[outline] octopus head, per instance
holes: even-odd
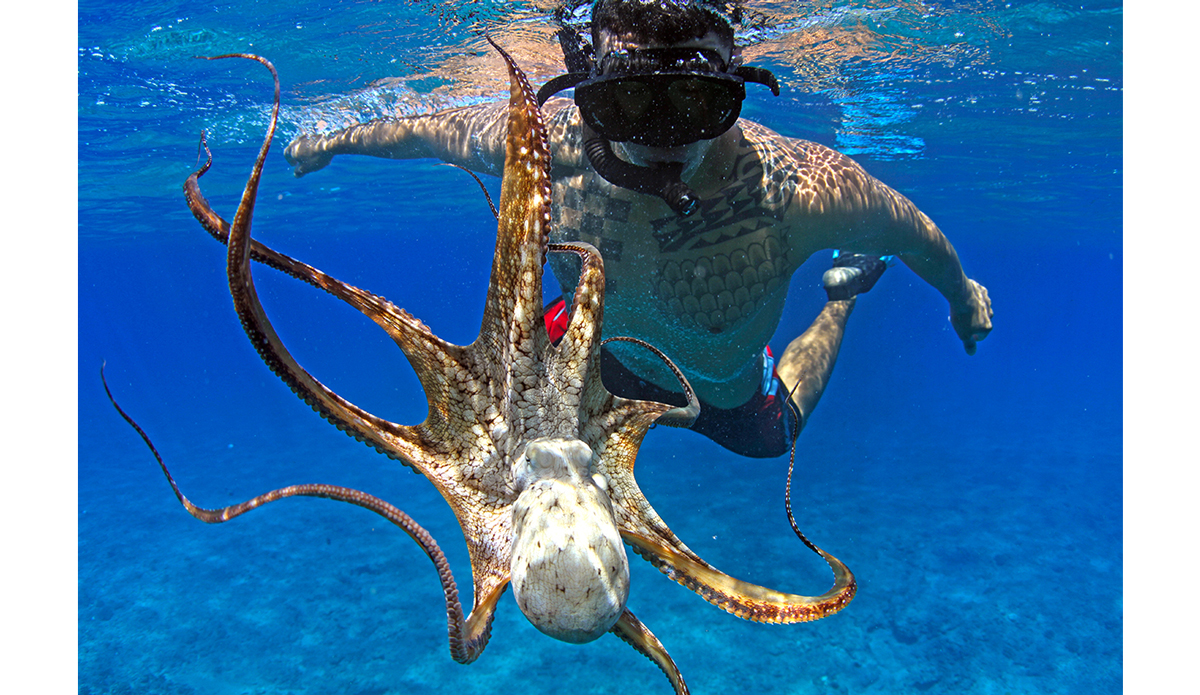
[[[601,475],[588,475],[593,453],[585,443],[576,439],[541,438],[530,441],[522,455],[512,464],[519,495],[513,507],[513,543],[511,561],[511,583],[518,606],[534,626],[547,635],[571,643],[590,642],[609,630],[623,613],[629,590],[629,565],[615,519],[606,481]]]

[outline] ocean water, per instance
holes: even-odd
[[[168,1],[81,2],[78,31],[78,693],[322,693],[671,692],[657,667],[611,636],[583,646],[558,643],[530,627],[508,596],[501,601],[490,645],[476,663],[460,666],[448,656],[443,598],[429,561],[402,532],[362,509],[309,498],[282,501],[223,525],[206,526],[182,510],[149,452],[107,402],[98,376],[102,361],[116,397],[149,433],[187,496],[203,507],[225,506],[286,484],[320,482],[359,488],[404,508],[439,540],[462,587],[470,576],[461,530],[426,480],[338,432],[305,406],[260,362],[237,322],[226,288],[223,249],[192,220],[180,193],[204,128],[215,158],[203,188],[216,209],[230,218],[261,138],[271,93],[268,73],[251,62],[194,60],[192,56],[252,50],[273,60],[283,81],[284,114],[260,193],[253,234],[267,244],[402,305],[445,339],[467,344],[478,332],[496,225],[477,186],[464,173],[432,162],[339,158],[325,170],[296,180],[280,153],[293,134],[381,115],[410,113],[497,97],[504,81],[476,32],[486,25],[538,84],[561,70],[543,3],[231,2],[202,5]],[[783,97],[753,89],[742,114],[787,135],[815,140],[846,152],[929,214],[954,242],[969,275],[988,287],[996,311],[994,333],[967,357],[948,323],[945,301],[902,265],[891,269],[855,309],[832,382],[799,441],[793,504],[802,530],[856,572],[859,594],[843,612],[815,623],[773,627],[746,622],[716,609],[635,557],[629,606],[667,647],[694,693],[1117,693],[1123,677],[1122,422],[1122,174],[1123,14],[1120,2],[747,2],[762,18],[746,54],[780,76]],[[831,584],[829,570],[792,535],[782,508],[787,459],[743,460],[693,433],[656,428],[638,455],[638,481],[658,511],[690,548],[729,574],[794,593],[820,594]],[[340,302],[266,268],[255,268],[259,293],[284,342],[306,369],[351,401],[394,422],[418,423],[426,405],[410,366],[383,332]],[[797,272],[774,346],[777,354],[820,311],[822,255]]]

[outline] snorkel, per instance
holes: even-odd
[[[592,166],[599,175],[613,185],[649,195],[657,195],[680,216],[689,216],[699,207],[700,198],[681,178],[684,164],[680,162],[661,163],[654,166],[641,166],[622,160],[615,154],[609,141],[596,135],[584,141],[584,150]]]
[[[717,51],[705,48],[664,46],[649,48],[627,46],[607,51],[597,63],[594,45],[601,40],[601,28],[592,17],[592,44],[577,29],[563,22],[560,14],[559,40],[569,72],[545,83],[537,93],[539,106],[557,92],[572,88],[584,125],[584,150],[593,169],[610,184],[645,194],[658,196],[679,215],[688,216],[698,209],[700,198],[682,179],[684,162],[651,163],[648,167],[623,160],[613,151],[612,142],[630,143],[652,148],[672,148],[716,138],[736,124],[745,95],[744,82],[764,84],[778,97],[780,91],[775,77],[766,69],[742,65],[737,57],[727,63]],[[690,4],[690,32],[717,33],[732,42],[732,29],[722,16],[696,3],[665,3],[654,9],[634,0],[630,5],[640,12],[653,11],[663,13],[682,4]],[[599,1],[596,6],[622,3]]]

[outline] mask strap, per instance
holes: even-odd
[[[571,72],[551,79],[547,82],[538,90],[537,97],[537,102],[539,107],[543,105],[547,101],[549,97],[559,92],[573,87],[590,77],[590,72]]]
[[[772,72],[764,68],[752,66],[740,66],[729,72],[732,74],[742,78],[744,81],[757,83],[768,87],[774,96],[778,97],[780,94],[780,89],[777,81]]]

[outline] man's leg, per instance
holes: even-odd
[[[871,289],[886,268],[886,260],[857,254],[838,254],[833,267],[823,275],[823,281],[829,300],[809,328],[789,344],[778,361],[777,372],[781,381],[792,393],[792,401],[800,409],[799,429],[803,429],[823,393],[834,368],[847,323],[858,295]]]

